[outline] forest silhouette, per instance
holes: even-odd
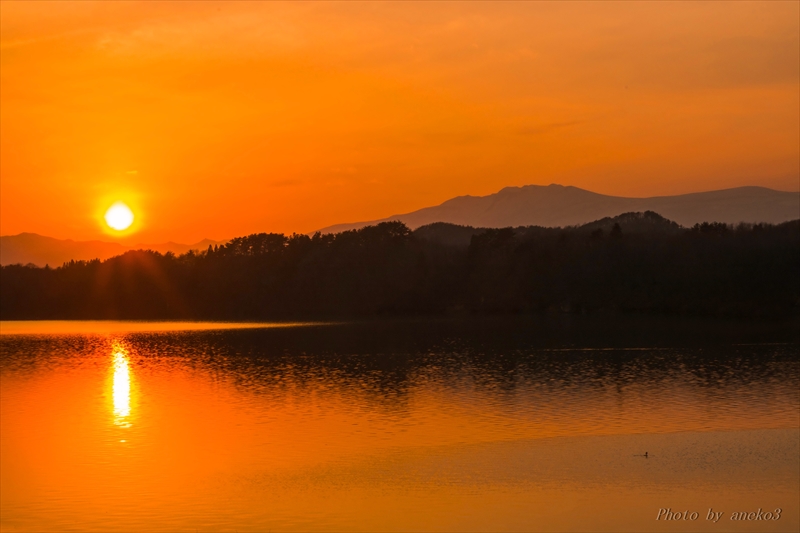
[[[625,214],[570,228],[527,227],[492,229],[438,223],[411,230],[401,222],[387,222],[337,234],[291,235],[261,233],[233,239],[224,245],[179,255],[134,250],[104,261],[71,261],[58,268],[11,264],[0,269],[0,318],[5,319],[155,319],[268,320],[430,315],[541,314],[655,314],[745,317],[787,317],[800,315],[800,219],[777,225],[704,223],[685,229],[653,212]]]

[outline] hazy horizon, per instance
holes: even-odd
[[[449,198],[438,204],[421,206],[406,213],[392,213],[368,222],[377,222],[394,217],[410,214],[427,208],[436,207],[455,199],[467,197],[482,198],[495,195],[506,189],[520,189],[532,186],[546,187],[553,186],[568,188],[576,188],[599,195],[617,198],[634,199],[646,199],[688,195],[751,187],[768,189],[775,192],[800,193],[800,191],[774,189],[757,185],[745,185],[724,189],[691,191],[679,194],[646,197],[638,196],[621,196],[605,194],[599,191],[584,189],[571,185],[566,185],[555,183],[545,185],[527,184],[516,186],[507,186],[484,195],[462,195]],[[217,239],[212,239],[208,237],[203,237],[191,242],[182,242],[168,238],[161,242],[142,242],[136,234],[126,238],[117,238],[113,235],[103,235],[95,239],[82,240],[69,237],[54,237],[50,235],[45,235],[31,231],[22,231],[12,234],[0,232],[0,237],[12,237],[27,234],[67,241],[73,241],[82,243],[96,241],[104,243],[115,244],[128,248],[134,248],[138,246],[162,246],[170,244],[175,244],[181,246],[189,246],[199,244],[203,244],[207,241],[223,242],[240,235],[232,235]],[[307,232],[308,235],[316,231],[322,231],[341,226],[346,226],[362,223],[351,221],[340,221],[334,224]],[[265,231],[256,230],[252,233],[261,233]],[[714,222],[714,220],[707,220],[704,222]],[[286,233],[294,233],[293,230]]]

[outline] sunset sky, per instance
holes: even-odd
[[[189,243],[205,238],[220,239],[256,232],[308,232],[331,224],[380,218],[433,205],[460,194],[485,195],[511,185],[560,183],[621,196],[653,196],[753,185],[796,191],[800,186],[800,2],[475,2],[349,3],[79,2],[1,2],[0,8],[0,232],[5,236],[27,231],[60,238]],[[103,211],[118,200],[129,204],[137,217],[132,230],[115,236],[103,223]]]

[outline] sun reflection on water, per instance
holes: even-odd
[[[114,423],[119,426],[124,427],[130,427],[131,401],[131,380],[128,356],[127,351],[121,344],[115,343],[113,346],[113,374],[112,389],[113,405]]]

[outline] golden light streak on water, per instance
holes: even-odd
[[[112,390],[113,406],[114,424],[123,427],[130,427],[131,401],[131,378],[127,351],[123,345],[116,343],[113,346],[113,373]]]
[[[760,344],[616,350],[535,346],[520,333],[529,323],[465,322],[446,330],[442,322],[401,322],[294,328],[163,333],[170,324],[144,324],[150,332],[0,335],[0,531],[85,531],[268,530],[587,531],[695,531],[710,507],[725,513],[723,530],[740,531],[798,531],[800,449],[797,344]],[[733,523],[731,512],[784,509],[780,520]],[[655,521],[660,508],[701,513],[698,521]],[[534,324],[524,334],[539,336]],[[581,335],[570,329],[569,342]]]

